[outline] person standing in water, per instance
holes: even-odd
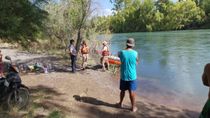
[[[204,70],[202,77],[202,80],[203,84],[209,88],[208,98],[206,104],[204,106],[199,118],[210,118],[210,63],[209,63],[205,65]]]
[[[137,88],[137,81],[136,66],[138,62],[138,55],[137,51],[133,50],[134,45],[135,47],[135,42],[133,38],[128,38],[126,44],[126,49],[120,51],[118,54],[119,57],[121,62],[120,75],[120,91],[121,89],[120,96],[120,101],[117,105],[119,106],[117,107],[122,107],[122,103],[125,95],[125,91],[128,90],[129,92],[130,99],[132,107],[131,106],[131,111],[136,112],[137,110],[135,99],[136,94],[135,92]]]

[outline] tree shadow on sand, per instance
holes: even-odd
[[[68,112],[69,113],[74,112],[73,109],[70,108],[59,103],[61,102],[65,102],[65,99],[62,99],[58,97],[64,95],[63,93],[60,93],[53,88],[52,88],[45,86],[39,85],[30,88],[30,100],[29,104],[26,109],[25,109],[21,111],[17,111],[14,113],[10,111],[0,111],[0,118],[21,118],[25,117],[42,118],[46,118],[49,114],[55,110],[59,110],[60,112],[64,114]]]
[[[58,104],[58,102],[62,102],[67,101],[64,99],[60,99],[60,97],[58,97],[66,94],[60,93],[53,88],[48,87],[40,85],[33,87],[30,90],[32,100],[31,103],[36,106],[35,107],[39,108],[43,108],[45,110],[51,110],[52,108],[56,108],[65,112],[72,112],[71,109],[62,105]],[[57,102],[55,102],[56,100]]]
[[[117,113],[111,113],[101,109],[97,106],[106,106],[106,107],[119,108],[115,105],[117,104],[113,104],[96,99],[97,98],[83,96],[81,97],[77,95],[75,95],[73,96],[76,101],[87,103],[92,105],[88,107],[84,109],[90,116],[87,117],[95,118],[99,118],[97,117],[104,118],[198,118],[199,114],[198,112],[187,110],[181,110],[183,111],[178,110],[170,109],[165,106],[160,105],[160,106],[150,103],[146,103],[139,101],[137,103],[138,111],[134,113],[130,111],[128,106],[127,105],[125,109],[121,109],[117,110]],[[93,105],[97,105],[95,106],[91,106]]]
[[[102,69],[102,65],[100,64],[99,64],[92,66],[88,66],[87,69],[98,70]]]

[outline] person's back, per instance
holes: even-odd
[[[136,78],[137,80],[136,70],[136,66],[138,59],[138,53],[132,49],[135,45],[135,42],[133,38],[128,38],[126,42],[126,48],[125,50],[121,50],[118,55],[120,59],[121,63],[120,86],[120,91],[121,89],[120,96],[120,102],[117,104],[121,107],[122,107],[122,103],[125,95],[125,91],[128,90],[129,92],[131,103],[132,106],[131,109],[133,112],[137,111],[137,109],[135,99],[136,94],[135,92],[137,88],[137,83]]]
[[[129,81],[137,79],[136,78],[136,67],[137,59],[136,61],[137,57],[137,52],[135,50],[131,49],[127,50],[128,49],[124,50],[121,51],[119,57],[120,55],[121,67],[121,79],[125,81]]]

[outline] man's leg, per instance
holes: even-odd
[[[129,84],[129,94],[132,107],[131,110],[134,112],[138,111],[137,110],[136,103],[135,99],[136,95],[135,91],[137,90],[137,80],[132,80],[134,81],[130,81]]]
[[[122,107],[122,103],[125,95],[125,91],[122,91],[121,89],[120,96],[120,102],[119,103],[120,107]]]
[[[82,69],[86,68],[84,67],[85,63],[85,56],[86,55],[82,54]]]
[[[74,73],[76,70],[76,56],[74,56],[74,61],[73,66],[74,64],[73,68],[74,66]]]
[[[84,68],[88,67],[87,66],[88,54],[85,54],[84,63]]]
[[[131,109],[134,113],[137,109],[135,99],[136,93],[134,91],[130,90],[129,89],[129,94],[132,107]]]
[[[105,69],[105,57],[102,57],[102,67],[104,71]]]
[[[106,61],[105,61],[107,64],[107,70],[109,70],[109,63],[108,56],[106,56]]]
[[[72,55],[71,58],[72,70],[72,72],[75,72],[76,68],[75,69],[76,64],[76,60],[75,56]]]
[[[71,65],[72,71],[73,73],[73,56],[72,55],[70,56],[71,60]]]

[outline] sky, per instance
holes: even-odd
[[[111,15],[112,14],[112,10],[110,10],[114,7],[113,6],[110,2],[110,0],[93,0],[93,6],[96,10],[97,13],[96,14],[100,16],[104,16]]]
[[[112,10],[110,10],[114,7],[113,6],[110,2],[110,0],[93,0],[94,4],[93,6],[96,8],[97,13],[96,14],[100,16],[104,16],[111,15],[112,14]],[[174,2],[179,1],[177,0],[171,0]]]

